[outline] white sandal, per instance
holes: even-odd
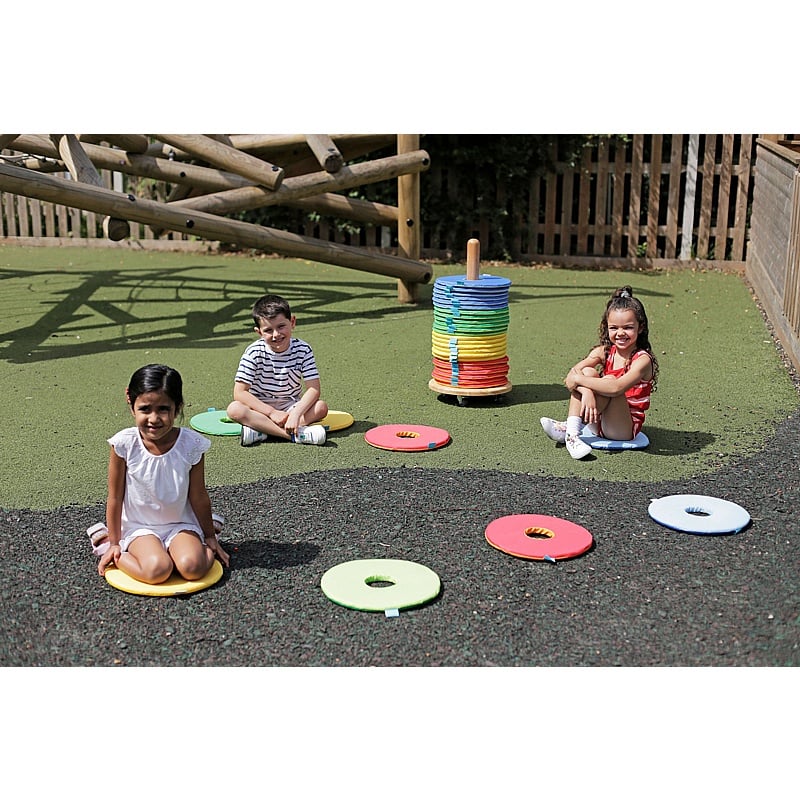
[[[90,539],[94,555],[98,557],[102,556],[109,548],[108,534],[108,530],[104,522],[100,522],[87,529],[87,534]]]

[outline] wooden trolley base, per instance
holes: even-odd
[[[456,396],[460,405],[464,405],[468,397],[487,397],[505,394],[512,390],[512,384],[508,381],[504,384],[499,386],[474,388],[466,387],[459,387],[450,385],[442,384],[432,378],[429,382],[429,388],[441,394],[452,395]]]

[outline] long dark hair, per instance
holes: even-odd
[[[611,312],[632,310],[639,326],[636,349],[645,351],[650,356],[652,367],[652,383],[655,390],[659,368],[657,360],[652,350],[649,338],[649,324],[646,312],[642,303],[638,298],[634,297],[632,288],[626,285],[615,290],[608,302],[600,324],[599,332],[600,342],[603,346],[607,358],[612,345],[608,330],[608,317]]]
[[[139,395],[155,391],[165,393],[175,404],[176,413],[181,412],[184,404],[182,388],[182,377],[178,371],[166,365],[150,364],[136,370],[130,379],[126,392],[128,403],[132,406]]]

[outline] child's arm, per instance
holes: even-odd
[[[213,524],[210,498],[206,487],[204,475],[204,456],[201,456],[200,460],[191,468],[188,495],[189,502],[202,528],[206,544],[225,566],[229,566],[229,556],[222,548],[217,539]]]
[[[290,412],[285,424],[285,429],[290,433],[295,433],[300,420],[308,410],[312,409],[320,398],[321,394],[321,383],[320,379],[310,379],[305,382],[305,390],[299,401],[294,405]]]
[[[636,359],[632,364],[629,370],[618,377],[610,376],[594,377],[585,375],[573,368],[568,375],[565,382],[569,391],[578,390],[582,387],[589,389],[597,394],[608,397],[615,397],[623,394],[638,383],[649,380],[652,374],[652,366],[650,357],[645,354]]]
[[[108,492],[106,506],[106,525],[108,533],[109,548],[101,557],[98,563],[98,573],[103,576],[106,568],[119,557],[120,553],[122,507],[125,493],[126,462],[116,454],[112,445],[110,451],[108,469]]]
[[[571,371],[576,370],[581,371],[585,368],[595,369],[604,363],[605,357],[604,349],[601,345],[597,347],[593,348],[587,356],[572,367]]]

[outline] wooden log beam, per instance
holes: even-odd
[[[254,186],[251,182],[237,174],[229,173],[211,168],[149,156],[126,153],[120,150],[85,143],[83,147],[95,167],[172,183],[188,184],[207,191],[217,191],[246,186]],[[15,142],[15,149],[20,151],[58,159],[60,157],[56,148],[46,137],[35,135],[20,135]]]
[[[231,144],[237,149],[265,154],[282,152],[296,148],[306,148],[307,144],[306,135],[300,134],[230,134]],[[366,144],[368,148],[366,152],[393,144],[397,137],[393,134],[330,134],[336,145],[343,153],[346,146],[353,145],[362,147]]]
[[[200,212],[182,209],[62,178],[29,171],[0,163],[0,190],[37,199],[122,218],[148,225],[155,225],[211,240],[237,244],[244,247],[273,252],[292,258],[300,258],[411,281],[426,283],[431,280],[431,269],[425,264],[389,255],[366,252],[362,249],[319,240],[236,220],[231,220]]]
[[[102,179],[74,134],[51,134],[50,138],[57,149],[73,180],[100,187],[103,187]],[[130,227],[126,219],[107,217],[103,220],[103,229],[109,239],[113,241],[119,241],[130,236]]]
[[[306,140],[310,149],[323,169],[329,173],[335,173],[339,171],[343,165],[344,161],[342,154],[335,145],[329,135],[325,134],[306,134]]]
[[[117,147],[127,152],[141,154],[146,152],[149,145],[149,141],[147,136],[140,134],[79,134],[77,137],[81,143],[88,144],[100,144],[104,141]]]
[[[430,164],[429,156],[425,151],[419,150],[403,154],[344,167],[335,175],[319,172],[285,180],[278,190],[270,192],[256,186],[250,186],[205,195],[176,202],[171,205],[222,215],[273,205],[279,205],[331,191],[335,192],[359,186],[396,178],[400,175],[417,173],[427,170]]]
[[[68,171],[66,166],[61,160],[29,156],[25,157],[21,156],[13,156],[12,161],[14,165],[23,167],[31,170],[51,173]]]
[[[398,211],[397,207],[356,198],[352,198],[332,193],[327,193],[317,196],[287,202],[286,205],[297,208],[374,225],[395,226],[398,220]]]
[[[217,167],[241,176],[256,184],[274,190],[279,188],[284,176],[282,168],[211,138],[203,135],[155,134],[156,138],[172,146],[180,148]]]

